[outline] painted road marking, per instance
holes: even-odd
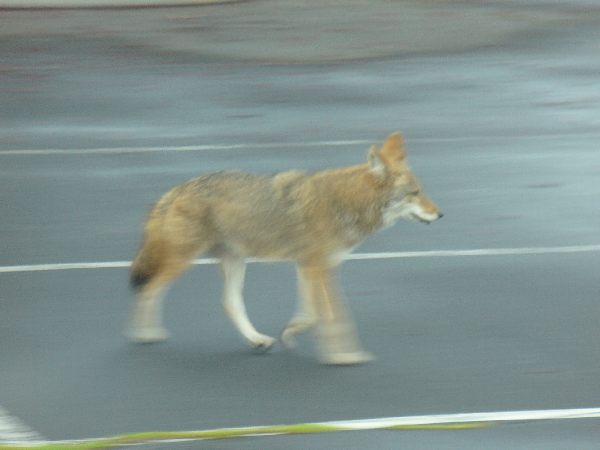
[[[329,147],[334,147],[360,145],[369,145],[379,141],[375,140],[359,139],[355,140],[330,140],[306,142],[278,142],[235,144],[212,144],[181,146],[132,146],[108,147],[64,149],[57,148],[51,149],[8,149],[0,150],[0,156],[15,155],[19,156],[34,155],[63,155],[124,154],[170,152],[200,152],[213,151],[294,148]],[[553,134],[546,134],[484,136],[468,136],[417,138],[411,138],[407,141],[416,143],[475,142],[533,140],[544,140],[571,139],[575,137],[596,138],[600,137],[599,133]]]
[[[507,256],[512,255],[519,256],[530,255],[563,254],[600,252],[600,244],[586,245],[508,248],[473,249],[467,250],[443,250],[421,251],[361,253],[351,254],[344,259],[349,261],[388,259],[415,258],[468,257],[499,256]],[[111,261],[107,262],[90,262],[23,265],[0,266],[0,273],[14,273],[71,270],[99,269],[108,268],[125,268],[130,266],[131,261]],[[216,264],[219,260],[212,258],[202,258],[194,261],[194,265]],[[273,262],[254,258],[247,258],[248,263],[265,262]]]
[[[285,425],[258,426],[204,430],[198,431],[154,432],[135,433],[103,438],[79,440],[32,442],[22,442],[16,441],[11,444],[30,448],[55,448],[89,449],[107,448],[127,445],[144,444],[171,443],[186,441],[224,439],[257,436],[268,436],[370,430],[455,430],[477,428],[510,422],[577,419],[586,418],[600,418],[600,408],[584,408],[580,409],[567,409],[491,412],[411,416],[341,421],[335,421]]]
[[[0,446],[13,442],[29,443],[43,441],[43,437],[25,424],[19,419],[9,414],[5,409],[0,406]]]
[[[357,145],[365,145],[371,143],[371,141],[361,140],[342,140],[338,141],[289,142],[271,143],[243,144],[234,144],[226,145],[214,144],[183,146],[156,146],[134,147],[114,147],[79,149],[26,149],[18,150],[14,149],[0,150],[0,156],[5,155],[63,155],[86,154],[114,154],[137,153],[176,152],[194,152],[213,151],[236,150],[291,148],[328,147],[333,147]]]

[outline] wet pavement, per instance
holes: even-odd
[[[410,161],[429,195],[443,207],[445,219],[428,227],[404,222],[366,241],[359,252],[544,247],[599,244],[600,108],[600,9],[592,2],[449,2],[290,2],[250,1],[234,4],[179,8],[119,10],[0,11],[0,265],[128,261],[138,245],[140,225],[150,203],[169,187],[207,170],[238,169],[267,173],[290,168],[316,169],[363,162],[368,146],[401,128],[407,138]],[[195,267],[172,288],[165,311],[174,339],[156,347],[131,347],[121,336],[130,305],[126,268],[0,274],[0,404],[48,439],[80,438],[159,429],[178,430],[425,414],[599,406],[598,252],[588,253],[348,261],[342,268],[342,281],[365,346],[379,357],[371,365],[342,369],[318,366],[308,337],[297,352],[257,356],[246,350],[220,309],[220,281],[214,266]],[[454,432],[366,432],[185,444],[181,448],[434,448],[592,449],[600,439],[595,421],[563,421]],[[296,289],[290,266],[251,265],[248,273],[247,304],[258,328],[275,335],[293,310]]]

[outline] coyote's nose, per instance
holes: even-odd
[[[441,212],[439,212],[438,215],[438,219],[440,219],[445,215]]]

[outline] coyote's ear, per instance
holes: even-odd
[[[368,155],[368,163],[371,171],[378,175],[385,173],[385,166],[382,161],[377,148],[375,145],[372,145],[369,150]]]
[[[389,135],[384,143],[380,152],[380,156],[385,165],[389,167],[393,167],[398,165],[405,159],[406,155],[405,147],[403,137],[398,131]]]

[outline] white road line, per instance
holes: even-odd
[[[396,258],[412,258],[435,257],[488,256],[519,255],[558,254],[569,253],[600,252],[600,245],[594,244],[592,245],[558,246],[544,247],[501,248],[462,250],[446,250],[399,252],[365,253],[350,254],[345,260],[395,259]]]
[[[0,445],[5,443],[43,441],[43,437],[26,425],[19,419],[9,414],[5,409],[0,406]]]
[[[50,149],[8,149],[0,150],[0,156],[55,155],[75,155],[82,154],[86,155],[103,154],[124,154],[168,152],[191,152],[264,149],[327,147],[333,147],[375,144],[377,140],[356,139],[358,140],[330,140],[307,142],[274,142],[239,144],[214,144],[179,146],[133,146],[63,149],[58,148]],[[595,138],[600,137],[599,133],[553,134],[516,135],[488,136],[468,136],[417,138],[409,138],[409,142],[421,143],[466,142],[487,142],[491,141],[500,142],[505,141],[563,139],[572,139],[576,137]]]
[[[461,428],[455,425],[486,425],[504,422],[583,419],[600,418],[600,408],[581,408],[579,409],[531,410],[519,411],[489,412],[410,416],[309,423],[300,423],[288,425],[274,425],[189,431],[161,432],[152,432],[146,433],[142,436],[138,433],[93,439],[38,442],[26,448],[35,448],[36,446],[68,444],[86,448],[91,444],[110,444],[110,446],[141,445],[156,443],[172,443],[188,441],[264,436],[291,435],[301,433],[309,434],[367,430],[412,429],[435,427],[442,430],[446,424],[447,429],[457,430]],[[27,445],[27,443],[15,442],[20,445]]]
[[[495,422],[518,421],[559,420],[586,418],[600,418],[600,408],[583,408],[577,409],[533,410],[516,411],[467,413],[431,415],[413,416],[386,418],[343,421],[321,423],[325,425],[339,426],[347,429],[358,429],[362,430],[377,429],[399,426],[424,425],[460,423]]]
[[[55,271],[79,269],[90,269],[113,268],[129,267],[131,263],[130,261],[115,261],[111,262],[76,263],[64,263],[48,264],[26,265],[0,266],[0,273],[38,272],[47,271]]]
[[[215,144],[184,146],[156,146],[134,147],[113,147],[99,148],[77,149],[24,149],[20,150],[14,149],[0,150],[0,156],[5,155],[63,155],[86,154],[114,154],[137,153],[174,152],[196,152],[222,150],[257,149],[289,148],[322,147],[334,147],[354,145],[365,145],[371,143],[371,141],[361,140],[341,140],[337,141],[292,142],[246,144],[239,144],[223,145]]]
[[[344,260],[369,260],[388,259],[442,257],[471,257],[516,255],[514,256],[532,255],[600,252],[600,244],[587,245],[560,246],[542,247],[502,248],[460,250],[444,250],[422,251],[364,253],[350,254]],[[114,268],[125,268],[130,266],[131,261],[113,261],[108,262],[66,263],[26,265],[0,266],[0,273],[14,273],[71,270]],[[219,261],[213,257],[194,260],[194,265],[201,265],[214,264]],[[254,258],[248,258],[248,262],[252,263],[261,262],[273,262]]]
[[[122,0],[120,1],[112,0],[20,0],[0,0],[0,6],[4,8],[13,8],[19,10],[25,10],[31,8],[55,8],[59,10],[66,8],[76,8],[80,9],[91,8],[123,8],[146,7],[177,6],[185,5],[183,6],[230,2],[236,0]]]

